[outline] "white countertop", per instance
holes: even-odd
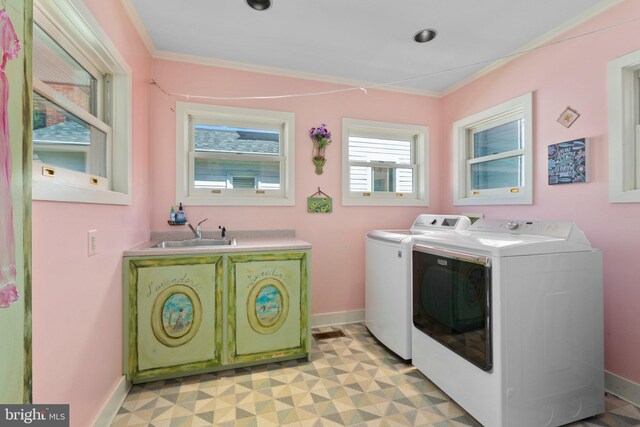
[[[122,255],[126,257],[139,256],[185,255],[202,254],[229,253],[267,251],[302,250],[311,249],[311,243],[292,237],[236,237],[237,245],[233,246],[226,245],[214,246],[185,247],[169,248],[151,248],[160,240],[153,240],[125,251]]]

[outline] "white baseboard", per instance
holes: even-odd
[[[118,382],[117,382],[103,406],[96,416],[93,423],[93,427],[110,427],[128,393],[132,385],[130,381],[127,381],[125,376],[122,376]]]
[[[640,384],[631,381],[607,371],[605,371],[605,391],[639,407],[640,405]]]
[[[365,318],[365,309],[360,310],[346,311],[312,315],[311,322],[312,327],[318,327],[329,326],[352,323],[364,322]]]

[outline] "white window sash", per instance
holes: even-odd
[[[76,104],[69,100],[64,96],[37,78],[33,77],[33,89],[39,94],[50,101],[56,104],[87,123],[99,129],[110,136],[113,129],[108,125]]]
[[[514,109],[483,120],[477,122],[473,125],[468,128],[469,132],[473,134],[497,127],[508,123],[522,119],[523,112],[522,108],[514,108]]]
[[[511,204],[532,204],[532,176],[533,172],[532,131],[532,93],[528,93],[453,123],[453,193],[454,205],[488,205]],[[486,189],[471,189],[471,165],[496,160],[518,156],[522,158],[521,186]],[[522,138],[522,148],[485,156],[473,158],[473,134],[481,131],[499,126],[519,119],[523,119]]]
[[[269,197],[282,197],[284,193],[282,182],[283,170],[286,160],[285,156],[256,155],[234,154],[224,154],[209,152],[189,152],[189,195],[212,195],[212,197],[223,197],[236,196],[245,197],[255,195]],[[229,188],[224,189],[220,188],[197,188],[195,184],[195,160],[199,158],[217,160],[251,161],[278,164],[280,173],[280,189],[255,189],[251,190],[247,189]],[[231,181],[231,177],[227,177],[227,181]]]
[[[427,174],[428,162],[428,128],[423,126],[409,125],[344,118],[342,127],[343,143],[343,191],[342,204],[346,206],[428,206],[428,178]],[[372,176],[368,176],[367,185],[371,187],[371,191],[351,191],[352,176],[351,171],[352,167],[376,168],[393,169],[412,169],[412,192],[393,191],[375,191],[371,182]],[[350,160],[350,138],[364,138],[381,140],[406,141],[410,143],[410,163],[405,163],[378,161],[364,161]]]
[[[278,190],[272,189],[264,189],[228,188],[198,188],[192,187],[190,190],[189,196],[195,196],[200,197],[205,196],[214,200],[217,198],[245,198],[249,197],[259,199],[281,199],[285,194],[282,188]]]
[[[386,162],[373,161],[369,162],[349,162],[349,166],[373,167],[379,168],[398,169],[410,169],[415,170],[419,167],[415,164],[404,163]]]
[[[33,178],[34,182],[48,184],[54,179],[57,185],[61,185],[94,190],[100,190],[107,191],[110,187],[110,180],[107,178],[63,168],[48,165],[38,160],[33,160]]]
[[[96,158],[104,155],[106,176],[104,177],[94,174],[75,171],[53,165],[48,165],[39,161],[38,168],[34,167],[33,180],[48,183],[54,180],[58,184],[77,186],[81,188],[87,188],[103,190],[109,190],[111,186],[112,128],[53,89],[33,76],[33,88],[35,92],[92,126],[105,133],[106,145],[104,154],[97,154],[95,150],[91,148],[92,143],[83,150],[87,152],[86,167],[99,160]],[[40,144],[36,144],[41,149],[48,151],[70,151],[71,147],[67,149],[60,147],[44,146]],[[54,171],[54,174],[46,173],[38,173],[37,169],[45,168],[49,171]]]
[[[98,178],[99,185],[94,184],[95,180],[92,175],[69,171],[58,168],[53,176],[41,174],[42,165],[34,160],[33,177],[33,200],[44,200],[89,203],[127,205],[131,204],[132,174],[132,138],[131,117],[132,71],[129,65],[84,3],[73,0],[34,0],[34,20],[64,49],[86,70],[97,80],[97,99],[96,112],[98,117],[110,117],[109,124],[105,123],[86,111],[69,104],[66,98],[62,99],[49,92],[46,84],[34,82],[34,90],[42,96],[60,106],[106,134],[107,154],[106,171],[110,179]],[[111,75],[110,94],[106,93],[105,74]],[[101,100],[111,94],[109,112]],[[73,183],[74,178],[81,180],[78,185]],[[71,181],[67,181],[66,174],[72,176]],[[87,176],[90,181],[89,187],[86,184]],[[101,186],[104,181],[107,185]]]
[[[176,200],[189,204],[196,205],[276,206],[288,206],[294,204],[295,146],[294,142],[295,128],[295,117],[294,113],[219,106],[215,105],[178,102],[176,110],[177,119],[176,134]],[[195,188],[195,159],[207,159],[278,164],[280,177],[279,189],[265,188],[252,189],[240,188]],[[196,125],[275,131],[279,132],[279,154],[267,154],[212,151],[195,151],[195,129]],[[256,176],[259,186],[261,180]],[[231,181],[231,177],[227,177],[226,181]]]
[[[466,161],[468,165],[479,163],[483,163],[491,161],[498,160],[511,157],[524,156],[526,151],[523,149],[519,149],[517,150],[513,150],[485,156],[473,158],[469,159]]]

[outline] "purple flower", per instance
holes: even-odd
[[[314,127],[309,130],[309,135],[312,140],[317,141],[324,141],[325,145],[331,142],[331,132],[326,128],[326,124],[322,123],[318,128]]]

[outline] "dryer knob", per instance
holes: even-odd
[[[506,228],[509,230],[514,230],[518,228],[519,226],[519,224],[515,221],[511,221],[513,222],[509,222],[506,224]]]

